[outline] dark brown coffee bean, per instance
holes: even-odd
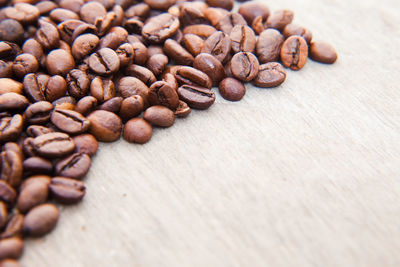
[[[13,76],[12,69],[13,62],[8,61],[0,60],[0,78],[4,78],[11,77]],[[5,90],[8,90],[6,89],[0,89],[0,93]],[[10,92],[9,90],[8,92]]]
[[[28,124],[43,124],[47,123],[50,119],[50,116],[53,109],[53,105],[49,102],[45,101],[40,101],[31,105],[25,110],[24,115],[25,119]]]
[[[257,59],[252,53],[245,52],[242,52],[235,54],[232,59],[230,64],[231,66],[231,70],[234,77],[244,82],[248,82],[252,80],[256,77],[258,73],[259,63]]]
[[[187,65],[192,65],[194,59],[192,55],[177,42],[175,40],[169,39],[164,43],[164,47],[163,49],[166,55],[167,55],[174,60],[176,64]]]
[[[47,179],[38,179],[33,177],[24,181],[21,187],[20,193],[17,200],[17,206],[18,210],[22,213],[26,213],[33,208],[43,203],[47,200],[49,193],[48,187],[50,183],[50,177],[47,177]]]
[[[74,68],[75,64],[75,62],[71,54],[66,51],[62,49],[55,49],[50,52],[47,56],[46,61],[46,66],[47,70],[50,75],[59,75],[64,76]]]
[[[91,83],[90,88],[91,95],[97,99],[100,103],[107,101],[115,97],[116,92],[114,82],[110,79],[106,79],[98,76],[93,79]]]
[[[212,35],[205,41],[204,46],[202,50],[202,53],[208,53],[212,55],[216,58],[223,63],[225,63],[228,59],[230,54],[231,48],[231,42],[230,37],[226,34],[222,32],[217,32]]]
[[[77,69],[72,69],[67,75],[66,80],[68,88],[68,91],[70,95],[78,99],[82,98],[82,97],[86,96],[89,90],[90,82],[88,75],[84,71]]]
[[[120,118],[115,114],[111,112],[103,110],[98,110],[91,113],[87,118],[91,122],[90,133],[94,135],[97,140],[104,142],[112,142],[118,140],[121,134],[122,126],[122,122]]]
[[[98,149],[98,143],[96,139],[93,135],[89,134],[84,134],[73,137],[73,140],[76,146],[75,152],[78,153],[83,153],[87,154],[91,157],[95,155]]]
[[[211,7],[217,7],[225,9],[230,11],[233,8],[234,2],[233,0],[206,0],[206,3]]]
[[[128,33],[124,28],[120,27],[113,27],[104,37],[100,39],[99,45],[98,48],[100,49],[105,48],[109,48],[113,50],[117,49],[121,44],[127,41]]]
[[[76,102],[76,101],[73,97],[69,96],[65,96],[65,97],[60,98],[53,102],[52,103],[55,109],[57,108],[61,109],[74,110]]]
[[[180,100],[179,102],[179,106],[177,108],[174,113],[176,117],[183,118],[187,117],[191,112],[191,110],[189,106],[183,101]]]
[[[303,37],[297,36],[290,36],[283,44],[281,50],[281,60],[284,66],[289,68],[293,70],[298,70],[304,67],[306,63],[308,55],[308,47],[306,42]]]
[[[18,139],[20,137],[23,127],[24,123],[23,118],[21,115],[17,114],[12,117],[5,117],[0,119],[0,142],[2,143],[10,141],[14,141]]]
[[[1,59],[14,61],[15,57],[22,53],[22,51],[18,44],[13,43],[11,42],[7,42],[1,41],[0,44],[0,51]]]
[[[202,49],[204,45],[204,40],[200,37],[194,34],[185,34],[183,37],[183,43],[186,49],[194,56],[196,56],[200,54]]]
[[[131,143],[135,143],[142,144],[146,143],[151,139],[152,135],[152,127],[148,122],[141,118],[133,118],[126,123],[124,127],[124,134],[123,136],[126,141]]]
[[[0,181],[0,200],[2,201],[9,206],[13,205],[15,202],[17,195],[14,189],[7,181],[1,180]]]
[[[219,85],[219,91],[222,97],[227,100],[232,101],[240,101],[244,96],[246,92],[246,89],[242,82],[233,78],[224,78]]]
[[[51,116],[51,122],[59,129],[69,134],[78,134],[86,132],[89,128],[90,126],[90,122],[78,112],[71,110],[62,109],[56,108],[53,112]]]
[[[201,53],[195,58],[194,63],[194,68],[195,68],[203,72],[209,76],[212,81],[213,86],[217,86],[220,81],[225,77],[225,71],[223,66],[222,63],[213,56],[209,54],[205,53]]]
[[[232,44],[232,48],[233,52],[237,53],[238,52],[254,52],[256,45],[256,37],[254,32],[250,27],[243,25],[236,25],[232,30],[230,36],[230,37]]]
[[[148,86],[152,85],[157,80],[153,72],[146,68],[135,64],[132,64],[125,69],[125,75],[135,77],[139,79]]]
[[[67,155],[71,153],[75,149],[75,145],[72,140],[68,135],[63,133],[58,132],[56,133],[50,133],[41,135],[34,138],[32,143],[34,151],[39,155],[48,158],[58,157],[62,157]]]
[[[19,144],[18,144],[14,142],[8,142],[3,145],[3,151],[12,151],[16,153],[21,159],[21,160],[24,159],[24,155],[22,150]]]
[[[319,41],[317,42],[312,42],[311,44],[309,54],[310,52],[310,58],[315,61],[328,64],[333,64],[337,59],[337,53],[333,46],[328,43]]]
[[[32,137],[36,137],[44,134],[51,133],[52,131],[52,130],[46,127],[37,125],[30,125],[26,130],[27,135]]]
[[[158,105],[147,108],[143,115],[143,118],[152,125],[154,126],[165,127],[169,127],[173,125],[175,118],[174,112],[168,108],[164,106],[163,106]]]
[[[116,51],[118,58],[119,56],[120,64],[120,68],[125,67],[132,63],[134,56],[134,49],[132,45],[128,43],[123,43],[125,44],[120,45]]]
[[[23,53],[27,53],[33,55],[39,61],[40,61],[44,54],[43,48],[41,44],[36,40],[32,38],[30,38],[24,42],[22,49]]]
[[[12,79],[6,78],[0,78],[0,95],[2,95],[6,93],[13,93],[22,94],[23,87],[22,83],[16,81]]]
[[[28,212],[24,219],[23,226],[23,231],[25,235],[32,236],[42,236],[48,233],[54,229],[58,221],[59,217],[59,212],[56,206],[52,204],[42,204],[37,206]]]
[[[234,26],[239,25],[247,25],[247,23],[245,19],[238,13],[232,12],[234,13],[230,13],[221,18],[217,26],[218,29],[228,35],[230,34]]]
[[[133,95],[139,95],[143,98],[145,105],[145,107],[148,103],[148,98],[149,88],[140,80],[134,77],[131,77],[127,76],[119,80],[118,85],[118,90],[122,97],[125,98],[129,97]]]
[[[154,9],[161,10],[166,10],[171,6],[175,4],[176,0],[146,0],[144,1],[150,8]]]
[[[56,26],[55,26],[51,23],[43,19],[40,19],[38,23],[39,27],[35,34],[35,37],[38,43],[40,43],[42,47],[46,50],[56,49],[59,45],[60,39],[60,35]]]
[[[25,137],[27,138],[22,138],[22,149],[26,157],[32,157],[37,155],[34,149],[33,144],[34,138],[30,137]]]
[[[180,99],[188,104],[191,108],[196,109],[201,109],[199,110],[208,109],[215,101],[215,95],[210,89],[202,87],[191,85],[184,85],[180,87],[179,87],[177,91]]]
[[[212,82],[209,76],[203,72],[194,68],[190,67],[183,66],[183,67],[178,68],[176,72],[175,77],[179,84],[182,85],[186,84],[189,85],[194,85],[211,89],[212,85]]]
[[[120,67],[120,64],[119,59],[117,55],[112,49],[108,48],[103,48],[92,54],[89,58],[89,66],[92,71],[99,75],[109,75],[114,73],[118,71]]]
[[[124,22],[124,28],[131,34],[141,34],[144,23],[137,17],[132,17]]]
[[[77,60],[79,60],[85,57],[94,51],[94,50],[97,46],[100,40],[96,35],[88,33],[89,34],[84,34],[77,37],[74,41],[72,47],[72,56]]]
[[[67,20],[57,25],[59,26],[57,26],[60,36],[60,38],[69,44],[73,44],[72,43],[75,38],[73,38],[73,34],[76,28],[81,25],[86,23],[80,20]]]
[[[1,171],[1,175],[0,179],[5,181],[10,185],[14,187],[16,187],[20,184],[22,177],[23,168],[22,163],[22,158],[16,153],[12,151],[3,151],[0,155]]]
[[[294,17],[294,13],[292,11],[288,10],[278,10],[274,12],[268,17],[267,24],[268,28],[274,28],[280,31],[282,31],[285,27],[287,25],[291,23]]]
[[[16,20],[12,19],[5,19],[0,22],[0,40],[7,41],[15,43],[21,43],[24,37],[24,29],[22,25]]]
[[[183,31],[183,33],[184,35],[189,34],[193,34],[198,36],[204,39],[206,39],[216,32],[218,31],[212,26],[205,24],[198,24],[194,25],[186,26]]]
[[[152,43],[160,43],[175,34],[179,28],[180,24],[178,18],[168,13],[164,13],[148,20],[145,24],[142,30],[142,34],[144,38],[148,41]]]
[[[83,182],[68,178],[64,177],[54,177],[51,181],[49,188],[52,196],[55,200],[63,204],[74,204],[82,200],[86,192],[86,188]]]
[[[80,179],[86,175],[90,168],[91,163],[91,159],[90,158],[87,154],[81,153],[75,153],[66,158],[62,159],[55,164],[55,174],[59,176],[62,176],[76,179]]]
[[[17,213],[12,216],[11,217],[8,221],[6,227],[0,236],[1,239],[15,237],[21,237],[22,235],[22,228],[24,217],[24,215],[20,214]]]
[[[56,8],[50,12],[50,16],[51,20],[57,23],[59,23],[67,20],[74,19],[78,20],[79,18],[79,17],[76,13],[71,11],[67,9],[61,8]]]
[[[302,37],[306,40],[307,44],[310,44],[312,39],[312,32],[306,28],[296,24],[291,23],[287,25],[286,25],[283,31],[283,34],[285,38],[289,38],[290,36],[297,35]]]
[[[86,96],[79,100],[75,106],[74,110],[85,116],[94,110],[97,106],[98,102],[96,98],[92,96]]]
[[[150,105],[162,105],[167,107],[173,110],[177,108],[179,104],[179,98],[176,92],[176,89],[171,86],[171,85],[164,81],[160,81],[153,83],[151,87],[150,86],[149,97],[149,101]]]
[[[39,18],[40,14],[39,10],[34,6],[30,4],[26,3],[17,3],[12,7],[7,7],[3,9],[3,13],[5,17],[10,19],[14,19],[21,23],[22,24],[26,25],[34,23]]]
[[[94,1],[90,1],[83,5],[80,10],[80,16],[82,20],[90,24],[94,25],[97,17],[103,17],[107,12],[105,8],[102,4],[99,3]]]
[[[167,56],[163,54],[155,54],[149,58],[146,64],[147,68],[151,71],[152,71],[155,76],[158,76],[162,74],[165,68],[168,64],[169,60]]]
[[[284,41],[284,38],[277,30],[273,29],[268,29],[264,31],[263,31],[259,37],[256,48],[257,55],[260,62],[261,63],[266,63],[270,62],[277,61],[279,58],[281,47]]]
[[[137,116],[143,111],[144,107],[144,103],[142,97],[138,95],[135,95],[124,99],[121,105],[121,108],[119,114],[122,120],[126,121]]]
[[[276,62],[272,62],[261,65],[260,64],[258,76],[253,80],[253,84],[258,87],[262,87],[267,88],[274,87],[278,86],[284,82],[286,78],[286,73],[283,67],[280,63]]]
[[[250,26],[251,25],[255,18],[259,16],[261,16],[265,21],[269,17],[270,11],[268,7],[264,4],[260,2],[251,1],[241,5],[238,11],[243,17],[247,22]]]
[[[11,238],[8,238],[0,240],[0,260],[6,259],[8,258],[17,259],[21,257],[23,252],[24,245],[23,241],[19,238],[15,237]]]
[[[24,53],[17,56],[14,61],[12,67],[14,75],[19,78],[22,79],[26,74],[35,72],[39,69],[39,64],[37,60],[33,55]]]
[[[0,201],[0,229],[2,229],[6,226],[7,222],[8,213],[6,204],[4,202]]]
[[[146,62],[148,58],[148,50],[145,45],[140,42],[133,42],[135,43],[130,43],[133,48],[134,52],[133,61],[133,63],[140,65],[144,65]]]
[[[23,169],[25,174],[33,175],[34,174],[51,174],[53,170],[53,166],[51,162],[51,161],[48,160],[40,157],[31,157],[23,161]]]
[[[209,20],[213,26],[217,26],[222,17],[230,13],[226,10],[221,8],[217,8],[209,7],[204,12],[204,14],[207,20]]]

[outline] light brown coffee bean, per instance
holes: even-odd
[[[221,80],[225,77],[225,71],[223,66],[222,63],[213,56],[210,54],[205,53],[201,53],[195,58],[194,63],[194,68],[195,68],[205,73],[209,76],[212,81],[213,86],[217,86]]]
[[[151,43],[162,43],[162,42],[176,33],[180,26],[180,23],[178,18],[168,13],[163,13],[163,14],[153,17],[146,22],[142,30],[142,34],[145,39]]]
[[[46,67],[49,74],[54,75],[59,75],[64,76],[73,69],[75,65],[75,61],[70,53],[62,49],[57,49],[53,50],[47,55],[46,60]]]
[[[317,42],[312,42],[309,50],[310,56],[311,59],[315,61],[327,64],[333,64],[337,59],[337,53],[333,46],[328,43],[319,41]]]
[[[294,17],[294,13],[292,11],[288,10],[277,10],[270,15],[267,20],[267,24],[268,28],[274,28],[280,31],[282,31],[285,27],[287,25],[291,23]]]
[[[24,175],[43,174],[51,174],[53,170],[53,165],[51,161],[43,158],[41,157],[37,157],[33,156],[35,157],[30,157],[24,160],[23,163],[23,167]]]
[[[135,77],[139,79],[148,86],[151,86],[157,80],[153,72],[146,68],[142,66],[134,64],[132,64],[126,68],[125,71],[125,75]]]
[[[74,109],[77,113],[78,112],[84,116],[85,116],[95,110],[96,106],[97,108],[98,101],[95,97],[91,96],[85,96],[77,102]]]
[[[207,39],[204,44],[202,51],[202,53],[208,53],[212,55],[224,64],[229,58],[230,53],[231,49],[231,42],[230,37],[226,33],[220,32],[216,32],[208,38]]]
[[[23,231],[25,235],[32,236],[42,236],[48,233],[54,229],[58,221],[59,217],[59,212],[56,206],[52,204],[42,204],[37,206],[31,210],[27,213],[24,219],[23,226]]]
[[[22,256],[24,245],[23,241],[19,238],[15,237],[11,238],[8,238],[0,240],[0,260],[2,260],[8,258],[18,259]]]
[[[122,122],[120,118],[115,114],[111,112],[103,110],[98,110],[91,113],[87,118],[91,122],[90,133],[94,135],[97,140],[104,142],[111,142],[115,141],[120,138],[122,127]]]
[[[23,88],[23,87],[22,83],[19,82],[9,78],[0,78],[0,95],[7,93],[13,93],[22,94]]]
[[[73,137],[73,140],[76,146],[75,152],[78,153],[83,153],[87,154],[91,157],[95,155],[98,149],[98,143],[96,139],[93,135],[89,134],[84,134]]]
[[[26,213],[27,212],[34,207],[46,202],[49,193],[48,186],[50,183],[50,177],[46,177],[46,179],[37,179],[35,176],[24,181],[21,188],[17,201],[17,206],[18,210],[22,213]]]
[[[281,48],[284,41],[284,38],[277,30],[273,29],[268,29],[264,31],[263,31],[259,37],[258,40],[256,47],[256,52],[260,63],[265,63],[277,61],[279,59],[280,53]]]
[[[180,87],[179,87],[177,91],[178,94],[180,99],[181,100],[185,102],[192,108],[201,110],[208,109],[215,101],[215,94],[210,89],[193,85],[184,85]]]
[[[307,61],[308,53],[308,47],[306,42],[303,37],[297,36],[290,36],[283,44],[281,50],[281,60],[284,66],[289,68],[293,70],[299,70],[304,67]]]
[[[150,105],[162,105],[167,107],[173,110],[177,108],[179,104],[179,98],[177,94],[175,89],[171,85],[166,82],[162,81],[160,81],[153,83],[154,84],[150,87],[149,96],[149,101]]]
[[[151,139],[152,135],[152,127],[148,122],[141,118],[133,118],[126,123],[124,127],[124,132],[123,136],[126,141],[132,143],[142,144],[146,143]]]
[[[97,76],[92,81],[90,85],[90,89],[91,95],[97,99],[100,103],[102,103],[111,99],[116,96],[116,91],[115,86],[112,80]]]
[[[235,54],[232,58],[230,65],[231,65],[231,70],[234,77],[244,82],[248,82],[252,80],[257,76],[259,67],[259,63],[256,57],[251,53],[245,52],[242,52]]]
[[[25,119],[28,124],[43,124],[47,123],[50,119],[51,113],[53,109],[53,105],[50,102],[46,101],[40,101],[33,104],[32,104],[25,110],[24,115]]]
[[[20,136],[24,125],[23,117],[21,115],[17,114],[12,117],[5,117],[0,119],[0,142],[4,143],[5,142],[13,141],[17,140]]]
[[[121,105],[121,108],[119,114],[122,120],[124,121],[128,121],[128,120],[137,116],[143,111],[144,107],[144,103],[142,97],[138,95],[135,95],[124,99]]]

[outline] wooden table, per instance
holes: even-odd
[[[311,29],[316,39],[329,41],[337,48],[340,57],[336,65],[324,65],[309,61],[304,69],[298,72],[288,71],[287,81],[278,89],[258,89],[250,85],[243,101],[236,103],[226,102],[218,95],[217,103],[207,111],[195,111],[186,119],[179,120],[170,129],[156,129],[151,142],[143,146],[127,144],[123,141],[102,145],[85,180],[88,188],[86,198],[78,206],[62,207],[61,217],[56,230],[45,238],[27,241],[22,264],[28,267],[110,266],[160,267],[295,267],[378,267],[400,266],[400,61],[400,0],[282,0],[266,1],[272,9],[289,8],[296,12],[295,21]]]

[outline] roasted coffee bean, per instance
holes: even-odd
[[[63,177],[54,177],[51,181],[49,187],[52,197],[57,201],[63,204],[74,204],[82,200],[86,192],[86,188],[83,182],[74,179]]]
[[[291,23],[294,17],[294,13],[292,11],[288,10],[277,10],[270,15],[267,20],[267,24],[268,28],[274,28],[280,31],[282,31],[285,27],[287,25]]]
[[[42,204],[37,206],[28,212],[24,219],[23,226],[23,231],[25,235],[32,236],[42,236],[48,233],[55,228],[59,218],[59,212],[56,206],[52,204]]]
[[[290,36],[297,35],[302,37],[306,40],[307,44],[310,44],[312,39],[312,32],[306,28],[296,24],[291,23],[287,25],[286,25],[282,33],[286,39],[290,37]]]
[[[24,87],[25,93],[30,100],[34,102],[47,100],[48,101],[53,101],[64,96],[67,90],[67,84],[64,78],[58,75],[50,77],[44,74],[36,74],[32,73],[25,76],[23,83]]]
[[[8,182],[1,179],[0,182],[0,200],[2,201],[10,207],[10,206],[14,204],[17,196],[15,191],[14,189]]]
[[[222,17],[230,13],[226,10],[221,8],[217,8],[209,7],[204,12],[204,14],[207,20],[209,20],[213,26],[217,26]]]
[[[40,63],[40,61],[44,54],[43,48],[41,44],[36,40],[32,38],[30,38],[24,42],[22,49],[23,53],[27,53],[33,55]]]
[[[20,184],[22,177],[23,168],[22,163],[22,158],[18,154],[13,151],[4,151],[0,153],[1,173],[0,179],[5,181],[10,185],[14,187],[18,186]]]
[[[178,18],[168,13],[163,13],[163,14],[153,17],[146,22],[142,30],[142,34],[144,38],[148,41],[152,43],[160,43],[175,34],[179,28],[180,24]]]
[[[51,174],[53,170],[53,167],[52,162],[46,159],[39,157],[31,157],[23,161],[22,166],[23,164],[23,169],[25,174],[33,175],[34,174]]]
[[[121,44],[127,41],[128,33],[124,28],[120,27],[113,27],[104,37],[100,39],[99,45],[98,48],[100,49],[105,48],[109,48],[113,50],[117,49]]]
[[[91,122],[90,133],[94,135],[97,140],[104,142],[112,142],[118,140],[121,134],[122,126],[122,122],[120,118],[115,114],[111,112],[103,110],[98,110],[91,113],[87,118]]]
[[[231,66],[231,70],[234,77],[244,82],[248,82],[252,80],[256,77],[258,73],[259,63],[256,56],[255,56],[251,53],[245,52],[241,52],[236,54],[235,54],[232,59],[230,64]]]
[[[175,118],[174,112],[165,106],[156,105],[151,107],[147,108],[143,115],[143,117],[146,121],[155,126],[164,127],[169,127],[173,125]]]
[[[245,19],[238,13],[228,13],[228,14],[221,18],[217,26],[218,29],[228,35],[230,34],[234,26],[239,25],[247,25],[247,23]]]
[[[73,137],[73,140],[76,146],[75,152],[78,153],[83,153],[87,154],[91,157],[95,155],[98,149],[98,143],[96,139],[93,135],[89,134],[84,134]]]
[[[79,100],[75,106],[74,110],[85,116],[91,112],[97,107],[98,101],[95,97],[91,96],[86,96]]]
[[[70,53],[62,49],[57,49],[53,50],[47,55],[46,60],[46,66],[47,70],[50,75],[59,75],[64,76],[73,69],[75,65],[75,61]]]
[[[24,159],[24,155],[22,150],[20,146],[17,143],[13,142],[8,142],[3,145],[3,151],[12,151],[16,153],[21,159],[21,160]]]
[[[22,149],[26,157],[31,157],[36,156],[36,153],[34,149],[33,144],[34,138],[30,137],[25,137],[27,138],[22,138]]]
[[[16,213],[8,220],[6,227],[1,234],[0,237],[2,239],[14,237],[20,237],[22,234],[22,224],[23,226],[24,215]]]
[[[337,53],[333,47],[333,46],[328,43],[319,41],[320,42],[312,42],[311,44],[309,54],[310,52],[310,58],[315,61],[328,64],[333,64],[337,59]]]
[[[163,49],[162,45],[153,45],[155,44],[148,46],[148,56],[150,57],[157,54],[161,54],[165,55],[163,51]]]
[[[204,40],[200,37],[194,34],[185,34],[183,37],[183,43],[186,49],[194,56],[196,56],[201,53],[202,50],[204,45]]]
[[[27,107],[29,103],[27,99],[22,95],[15,93],[7,93],[0,95],[0,112],[9,111],[22,111]]]
[[[251,1],[241,5],[238,11],[243,17],[247,22],[250,26],[252,24],[255,18],[261,16],[265,21],[269,17],[270,11],[268,7],[264,4],[260,2]]]
[[[58,132],[56,133],[49,133],[38,136],[33,139],[32,145],[35,152],[39,155],[48,158],[58,157],[62,157],[67,155],[71,153],[75,149],[75,145],[72,140],[68,135],[63,133]]]
[[[20,136],[23,128],[24,123],[23,118],[21,115],[17,114],[11,117],[5,117],[0,119],[0,143],[17,140]]]
[[[17,3],[12,7],[7,7],[2,10],[3,13],[5,17],[10,19],[14,19],[21,23],[22,24],[26,25],[34,23],[39,18],[40,14],[39,10],[34,6],[30,4],[26,3]]]
[[[280,63],[276,62],[272,62],[261,65],[260,64],[258,76],[253,80],[253,84],[258,87],[262,87],[267,88],[274,87],[278,86],[284,82],[286,78],[286,73],[283,67]]]
[[[68,88],[68,93],[72,96],[78,99],[79,99],[87,95],[88,91],[89,91],[90,81],[87,74],[83,71],[78,69],[72,69],[67,75],[66,80]]]
[[[180,87],[179,87],[177,91],[178,94],[180,99],[188,104],[191,108],[203,110],[201,109],[208,109],[215,101],[215,95],[210,89],[202,87],[191,85],[184,85]]]
[[[125,75],[135,77],[139,79],[143,82],[148,86],[152,85],[157,80],[153,72],[146,68],[139,65],[133,64],[132,64],[125,69]]]
[[[53,105],[49,102],[45,101],[40,101],[31,105],[25,110],[24,115],[25,119],[28,124],[43,124],[47,123],[50,119],[50,116],[53,109]]]
[[[98,34],[96,26],[91,24],[85,23],[81,23],[83,24],[79,24],[73,31],[72,37],[72,40],[76,40],[79,36],[87,34],[94,34],[94,35]]]
[[[51,116],[51,122],[59,129],[69,134],[78,134],[86,132],[89,128],[90,126],[90,122],[84,117],[79,113],[75,111],[57,108],[53,112]]]
[[[8,213],[6,204],[2,201],[0,201],[0,229],[3,229],[7,223],[7,221]]]
[[[281,50],[281,60],[284,66],[289,68],[293,70],[298,70],[304,67],[306,63],[308,55],[308,47],[306,42],[303,37],[297,36],[290,36],[283,44]]]
[[[92,71],[99,75],[109,75],[114,73],[118,71],[120,67],[120,64],[119,59],[116,53],[112,49],[108,48],[103,48],[92,54],[89,58],[89,66]]]
[[[237,53],[238,52],[254,52],[256,45],[256,37],[254,32],[250,27],[243,25],[236,25],[232,30],[230,36],[230,37],[232,44],[232,48],[233,52]]]
[[[105,15],[101,17],[97,17],[95,22],[94,25],[96,26],[98,35],[101,36],[105,35],[110,29],[113,25],[115,21],[117,18],[117,16],[115,12],[111,11],[112,12],[107,12],[106,15]],[[126,35],[128,34],[126,30]],[[105,47],[107,46],[104,46],[101,48]]]
[[[144,1],[150,8],[154,9],[161,10],[166,10],[171,6],[175,4],[176,0],[146,0]]]
[[[261,63],[266,63],[270,62],[277,61],[279,58],[281,47],[284,41],[284,37],[276,30],[272,29],[268,29],[264,31],[263,31],[259,37],[258,40],[256,48],[257,55],[260,62]]]
[[[11,77],[13,76],[12,69],[13,62],[0,60],[0,79],[3,78]],[[0,94],[3,92],[1,91],[8,90],[3,88],[1,89],[0,90]],[[9,91],[7,92],[11,92],[13,91]]]
[[[216,58],[223,63],[225,63],[229,58],[230,53],[231,49],[231,42],[230,37],[226,34],[222,32],[216,32],[207,39],[204,44],[202,51],[202,53],[208,53],[212,55]]]
[[[52,131],[52,130],[46,127],[37,125],[30,125],[26,130],[27,135],[32,137],[36,137],[44,134],[51,133]]]
[[[208,24],[208,20],[205,17],[205,15],[203,11],[192,4],[186,3],[182,4],[184,5],[179,6],[177,12],[180,14],[176,14],[180,17],[180,21],[184,27],[189,25]]]
[[[89,34],[84,34],[77,37],[74,41],[72,45],[72,56],[77,60],[79,60],[85,57],[94,51],[94,50],[97,46],[100,40],[96,35],[88,33]]]
[[[50,12],[50,16],[51,20],[57,23],[59,23],[67,20],[74,19],[78,20],[79,18],[79,17],[76,13],[71,11],[67,9],[60,8],[56,8]]]
[[[177,90],[178,88],[178,83],[174,75],[170,73],[165,73],[164,78],[163,76],[163,81],[167,82],[173,89]]]
[[[123,98],[121,97],[115,97],[105,102],[98,107],[99,110],[103,110],[115,113],[116,114],[117,114],[121,111],[120,110],[123,100]]]
[[[160,81],[153,83],[150,89],[148,98],[150,105],[162,105],[167,107],[173,110],[177,108],[179,104],[179,98],[176,92],[176,89],[171,86],[171,85],[164,81]]]
[[[49,50],[57,48],[59,45],[60,39],[60,35],[58,30],[56,26],[49,22],[44,19],[40,19],[38,23],[39,27],[35,34],[35,38],[37,42],[41,44],[41,45],[45,50]]]
[[[43,178],[39,179],[38,180],[36,176],[26,179],[22,185],[21,184],[21,189],[17,201],[17,206],[16,206],[21,213],[25,213],[34,207],[39,205],[43,203],[47,200],[49,193],[48,187],[50,183],[50,177],[47,177],[39,176]]]
[[[147,4],[142,2],[131,6],[125,11],[125,16],[128,18],[134,17],[135,16],[141,18],[142,20],[147,18],[148,17],[150,12],[150,8]]]
[[[22,25],[16,20],[12,19],[5,19],[0,22],[0,40],[7,41],[15,43],[21,43],[23,39],[24,35],[24,29]]]
[[[126,123],[124,127],[124,132],[123,136],[126,141],[131,143],[135,143],[142,144],[146,143],[151,139],[152,135],[152,127],[148,122],[141,118],[133,118]]]
[[[126,121],[137,116],[143,111],[144,107],[144,103],[142,97],[138,95],[136,95],[126,98],[122,101],[121,108],[119,114],[119,115],[123,121]]]
[[[225,77],[225,71],[223,66],[222,63],[213,56],[209,54],[205,53],[201,53],[195,58],[194,63],[194,68],[195,68],[203,72],[209,76],[212,82],[213,86],[217,86],[221,80]]]
[[[62,8],[64,8],[72,11],[76,13],[80,13],[79,12],[82,6],[85,2],[82,0],[62,0],[59,2],[59,6]]]
[[[163,54],[155,54],[149,58],[146,64],[147,68],[156,76],[158,76],[162,74],[165,68],[168,64],[169,60],[167,56]]]
[[[19,78],[22,79],[26,74],[35,72],[39,69],[39,64],[37,60],[34,56],[30,54],[25,53],[17,56],[14,61],[12,66],[13,72],[14,75]]]
[[[144,65],[146,62],[148,58],[148,50],[145,45],[140,42],[133,42],[135,43],[130,43],[133,48],[134,52],[133,59],[133,63],[140,65]]]
[[[65,96],[65,97],[60,98],[53,102],[52,103],[55,109],[57,108],[62,109],[74,110],[76,102],[76,101],[73,97],[69,96]]]
[[[19,82],[12,79],[6,78],[0,78],[0,95],[2,95],[6,93],[13,93],[22,94],[23,87],[22,83]]]
[[[209,76],[203,72],[194,68],[190,67],[183,66],[178,68],[175,74],[176,79],[180,85],[194,85],[211,89],[212,85],[212,82]]]
[[[189,106],[183,101],[180,100],[179,102],[179,106],[177,108],[174,113],[176,117],[183,118],[187,117],[191,112],[191,110]]]
[[[0,44],[0,51],[1,59],[14,61],[15,57],[22,53],[22,51],[18,44],[17,44],[10,42],[1,41]]]
[[[165,54],[167,55],[174,60],[176,64],[187,65],[192,65],[194,60],[193,56],[177,42],[175,40],[169,39],[165,41],[163,51],[164,49]]]
[[[90,24],[95,24],[96,18],[104,16],[107,12],[104,6],[98,2],[94,1],[90,1],[83,5],[80,10],[80,16],[82,20]]]
[[[206,0],[206,3],[211,7],[217,7],[225,9],[230,11],[233,8],[234,2],[233,0]]]
[[[59,26],[57,26],[60,36],[60,38],[69,44],[72,44],[73,40],[74,40],[73,35],[74,32],[77,27],[83,24],[85,24],[83,21],[79,20],[67,20],[57,25]]]
[[[126,76],[119,80],[118,85],[118,90],[122,97],[126,98],[133,95],[140,95],[143,99],[146,106],[148,102],[148,97],[149,89],[146,84],[145,84],[140,80],[134,77]]]
[[[209,25],[205,24],[196,24],[198,25],[193,25],[187,26],[183,29],[183,33],[184,35],[189,34],[194,34],[204,39],[206,39],[216,32],[218,31],[213,27]]]
[[[120,68],[125,67],[132,63],[134,56],[134,49],[132,45],[128,43],[123,43],[125,44],[121,44],[116,51],[118,57],[120,61]]]
[[[114,97],[115,97],[116,92],[114,83],[111,79],[107,79],[97,76],[92,81],[90,87],[90,91],[93,97],[94,97],[101,103],[109,100]]]
[[[141,34],[144,24],[139,18],[135,17],[129,19],[124,22],[124,28],[130,33],[137,34]]]
[[[8,238],[0,240],[0,260],[6,259],[8,258],[17,259],[21,257],[23,252],[24,245],[23,241],[19,238],[15,237],[11,238]]]
[[[219,85],[219,91],[222,97],[227,100],[232,101],[240,101],[244,96],[246,92],[246,89],[242,82],[233,78],[224,78]]]
[[[76,179],[80,179],[86,175],[89,170],[91,164],[91,160],[89,156],[87,154],[81,153],[75,153],[66,158],[62,159],[55,164],[55,174],[59,176],[62,176]]]

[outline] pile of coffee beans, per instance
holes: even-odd
[[[122,134],[125,140],[132,143],[144,144],[152,138],[153,127],[172,127],[176,118],[188,117],[192,109],[206,110],[215,103],[216,95],[212,87],[219,87],[220,96],[231,101],[240,101],[246,93],[245,83],[249,82],[258,87],[276,87],[283,83],[287,75],[285,69],[301,70],[309,58],[319,62],[333,64],[338,57],[333,47],[325,42],[313,42],[311,30],[293,23],[294,13],[289,10],[277,10],[273,12],[261,1],[243,3],[237,12],[232,12],[234,0],[185,1],[177,0],[0,0],[0,114],[0,266],[19,266],[16,261],[23,253],[23,238],[43,236],[55,227],[59,218],[59,210],[54,203],[71,204],[79,202],[85,196],[85,185],[81,180],[90,169],[91,161],[98,148],[98,141],[111,142],[118,140]]]

